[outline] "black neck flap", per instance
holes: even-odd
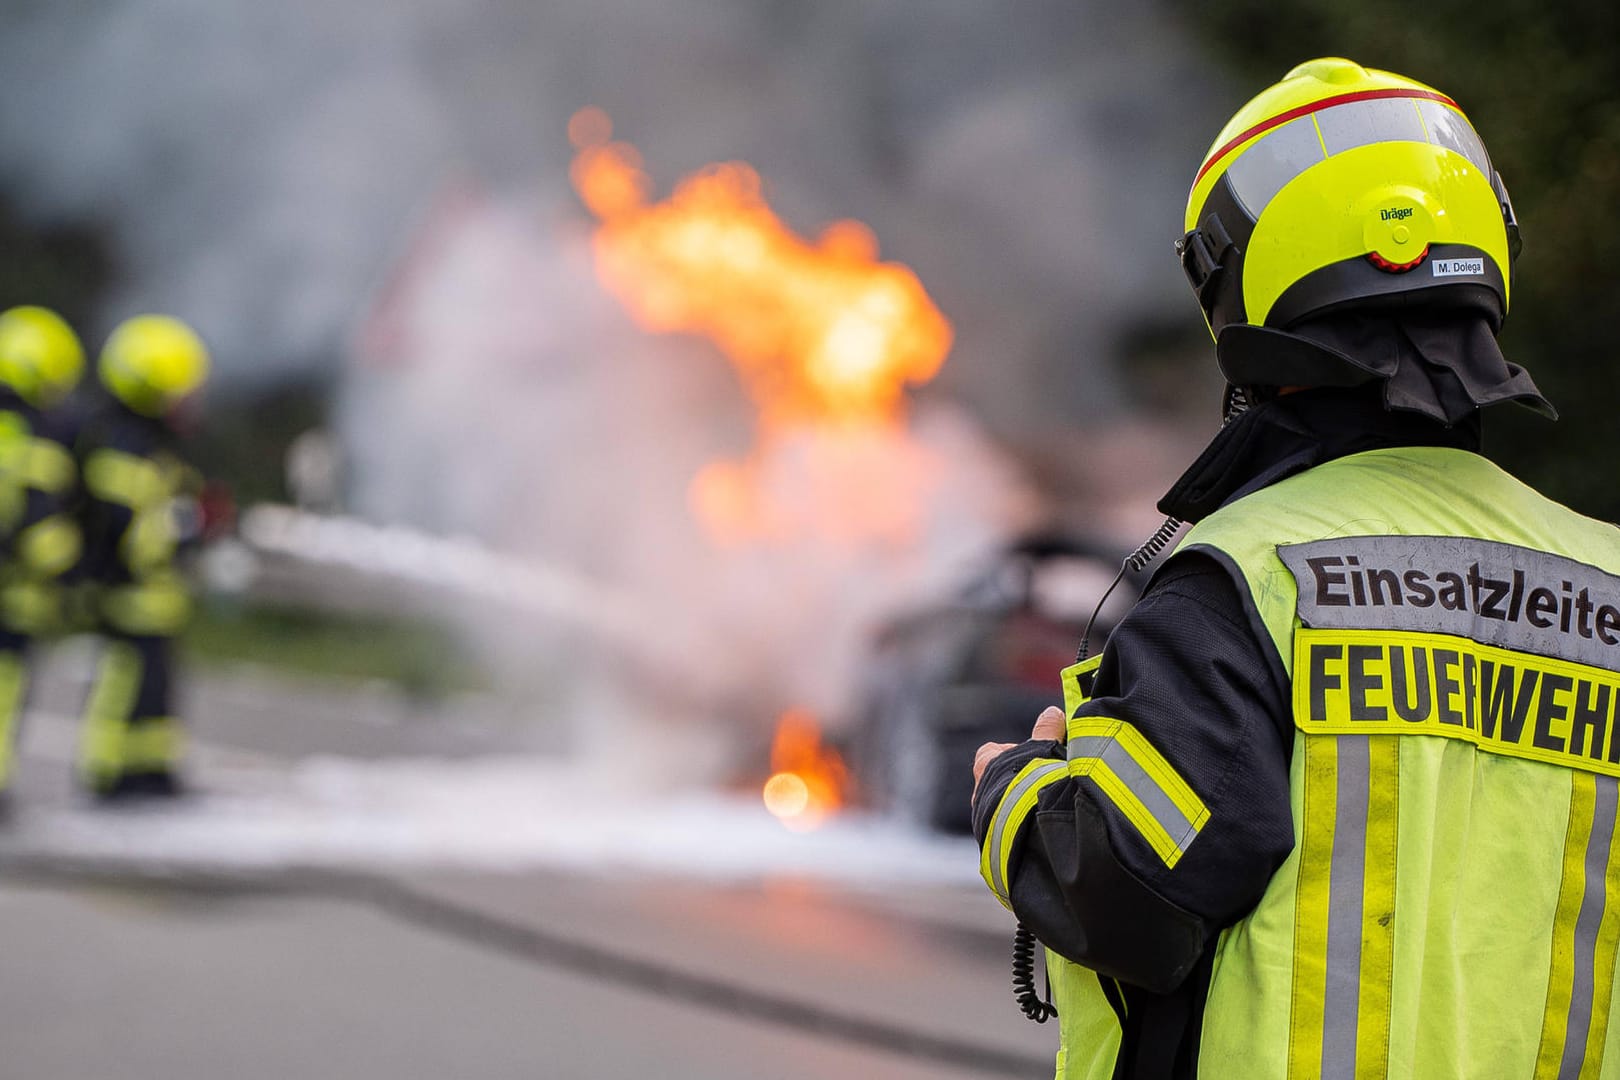
[[[1434,422],[1426,414],[1390,409],[1379,386],[1352,388],[1320,388],[1281,395],[1254,406],[1227,423],[1157,505],[1161,512],[1188,522],[1196,522],[1232,500],[1326,461],[1368,450],[1404,446],[1446,446],[1478,452],[1483,437],[1477,408],[1452,426]]]
[[[1512,400],[1555,420],[1557,413],[1524,369],[1506,360],[1484,316],[1466,312],[1415,308],[1390,311],[1345,311],[1301,322],[1284,330],[1237,323],[1221,330],[1216,356],[1223,373],[1233,385],[1272,387],[1290,386],[1343,387],[1382,382],[1386,408],[1418,413],[1444,424],[1458,424],[1482,407]]]

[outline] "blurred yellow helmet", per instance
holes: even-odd
[[[100,354],[99,373],[103,384],[129,407],[148,416],[161,416],[203,383],[209,371],[209,353],[198,335],[185,323],[167,315],[142,315],[125,320],[113,330]]]
[[[1200,167],[1190,193],[1178,253],[1214,336],[1233,324],[1283,329],[1306,319],[1342,309],[1415,306],[1477,309],[1497,332],[1508,308],[1511,265],[1520,243],[1509,197],[1471,123],[1451,98],[1414,80],[1335,57],[1303,63],[1245,105],[1218,135]]]
[[[78,337],[62,318],[50,310],[35,306],[17,306],[0,314],[0,379],[30,403],[41,407],[51,405],[72,390],[82,373],[85,358]]]

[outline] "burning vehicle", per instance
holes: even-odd
[[[953,330],[909,267],[879,260],[872,231],[856,221],[835,222],[810,242],[791,232],[766,204],[758,174],[739,162],[716,165],[684,180],[668,200],[653,203],[635,148],[610,139],[610,123],[599,110],[583,110],[573,121],[575,187],[600,224],[595,236],[597,272],[648,331],[694,333],[711,339],[731,361],[757,411],[756,444],[746,458],[710,461],[691,481],[688,504],[713,543],[730,552],[767,549],[808,556],[776,577],[778,584],[811,561],[844,567],[843,579],[824,590],[849,598],[889,588],[892,601],[876,620],[855,710],[821,729],[815,709],[791,708],[778,717],[762,796],[768,809],[792,829],[812,828],[850,800],[943,830],[966,831],[973,751],[985,740],[1021,740],[1041,707],[1061,699],[1059,671],[1072,660],[1086,623],[1114,576],[1121,552],[1089,540],[1049,533],[1006,542],[1018,515],[985,512],[977,522],[940,506],[976,502],[939,497],[943,483],[966,470],[940,459],[909,414],[906,390],[931,381],[949,353]],[[949,564],[939,537],[980,529],[979,571],[951,589],[948,577],[897,587],[907,565],[938,574]],[[1096,643],[1128,605],[1128,583],[1098,620]],[[881,585],[859,579],[858,566],[888,566]],[[952,594],[954,601],[921,609],[911,597]]]
[[[659,762],[666,781],[744,784],[790,829],[812,828],[842,807],[895,789],[866,748],[873,740],[848,707],[877,627],[944,595],[989,611],[988,586],[962,587],[963,568],[1020,562],[1002,550],[1045,510],[1025,472],[950,393],[915,394],[935,378],[950,353],[955,329],[910,266],[881,257],[874,229],[849,219],[798,232],[772,208],[764,178],[742,161],[719,162],[685,175],[661,198],[634,145],[614,138],[607,114],[586,107],[568,125],[576,154],[570,174],[584,214],[554,226],[476,190],[448,189],[419,228],[360,331],[350,425],[432,431],[435,439],[355,441],[371,481],[357,513],[439,534],[468,535],[525,567],[556,571],[582,587],[513,621],[470,618],[470,631],[526,686],[537,652],[604,656],[601,662],[559,665],[543,723],[575,751],[623,753],[623,731],[607,746],[590,720],[606,700],[635,727],[635,747],[682,746]],[[1072,652],[1086,613],[1066,610],[1050,641],[1051,678]],[[482,315],[467,326],[457,302],[476,295]],[[568,344],[580,339],[600,343],[584,354]],[[569,302],[535,305],[542,294]]]
[[[898,817],[945,832],[969,832],[973,753],[984,741],[1022,742],[1042,708],[1062,701],[1059,671],[1073,662],[1089,617],[1096,611],[1089,647],[1094,654],[1134,600],[1140,586],[1128,575],[1098,608],[1120,564],[1122,552],[1096,540],[1059,533],[1028,534],[1007,546],[947,604],[908,613],[888,623],[875,638],[848,747],[854,782],[864,804]]]

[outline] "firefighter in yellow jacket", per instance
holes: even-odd
[[[70,449],[74,430],[65,400],[80,378],[84,356],[76,334],[58,314],[37,306],[19,306],[0,313],[0,802],[9,794],[21,716],[27,694],[27,654],[35,638],[59,630],[62,622],[62,580],[80,554],[79,531],[71,513],[77,473]]]
[[[1552,413],[1526,372],[1504,359],[1495,338],[1508,311],[1519,229],[1502,180],[1458,103],[1427,85],[1337,58],[1306,62],[1243,107],[1216,139],[1194,179],[1178,251],[1213,335],[1228,389],[1226,425],[1160,505],[1194,526],[1096,659],[1064,672],[1065,707],[1043,713],[1029,742],[980,748],[973,813],[986,883],[1042,941],[1061,1034],[1058,1075],[1093,1078],[1235,1078],[1620,1077],[1617,964],[1620,940],[1620,531],[1542,497],[1480,456],[1481,410],[1506,401]]]
[[[106,641],[82,720],[80,776],[92,794],[107,801],[180,794],[181,730],[173,702],[174,640],[190,618],[190,598],[175,561],[181,537],[177,509],[195,475],[180,455],[172,420],[178,407],[200,388],[210,367],[207,349],[194,331],[180,320],[160,315],[143,315],[126,320],[112,331],[98,359],[101,396],[85,417],[76,444],[82,487],[79,515],[83,534],[82,574],[91,592],[98,628]]]

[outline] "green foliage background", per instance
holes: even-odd
[[[205,597],[183,639],[187,659],[203,664],[253,664],[301,676],[344,681],[380,681],[394,685],[419,700],[434,701],[456,692],[489,690],[492,679],[447,624],[429,618],[350,614],[265,602],[241,602]]]
[[[1315,56],[1341,56],[1416,78],[1452,96],[1474,121],[1511,193],[1524,238],[1502,341],[1507,357],[1527,367],[1562,415],[1556,426],[1518,408],[1500,407],[1487,414],[1487,452],[1504,467],[1585,513],[1620,521],[1620,475],[1609,442],[1620,423],[1620,371],[1613,336],[1620,305],[1620,5],[1607,0],[1537,3],[1526,0],[1434,0],[1418,6],[1397,0],[1297,0],[1285,5],[1263,0],[1184,4],[1186,15],[1229,65],[1240,88],[1252,93],[1275,81],[1297,63]]]

